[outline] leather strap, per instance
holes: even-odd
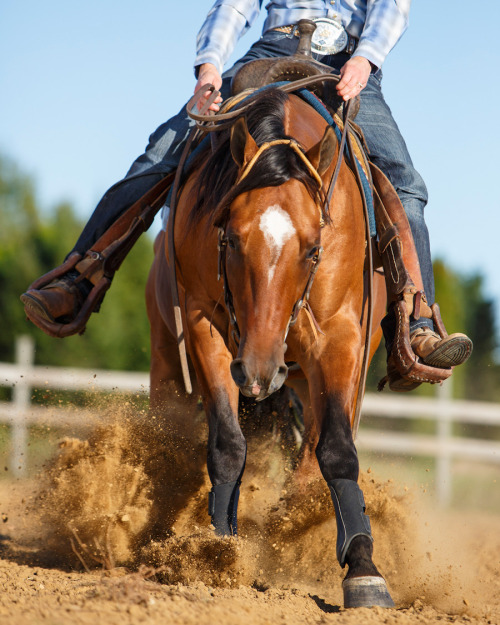
[[[354,160],[354,155],[351,132],[347,132],[347,138],[348,146],[352,161],[351,166],[357,181],[358,187],[362,197],[365,228],[365,239],[366,243],[368,267],[365,273],[367,277],[367,312],[365,337],[363,357],[357,391],[355,409],[352,426],[352,430],[353,440],[355,440],[358,432],[361,415],[361,409],[364,395],[369,364],[369,356],[371,343],[373,316],[373,279],[374,271],[373,252],[371,244],[371,238],[369,218],[368,205],[359,171]],[[349,126],[348,111],[345,126]]]
[[[30,285],[29,289],[40,289],[73,269],[77,269],[81,274],[74,282],[87,279],[94,285],[78,314],[72,322],[68,323],[51,322],[31,311],[27,315],[34,323],[50,336],[61,338],[84,332],[87,321],[94,310],[98,307],[110,285],[114,274],[140,235],[149,228],[156,214],[164,204],[174,175],[169,173],[128,209],[98,240],[83,258],[79,253],[71,253],[62,265],[45,274]]]
[[[208,102],[208,106],[218,98],[220,93],[212,84],[208,83],[199,88],[189,101],[186,107],[189,117],[196,121],[199,128],[207,132],[214,132],[231,127],[234,120],[244,114],[253,104],[255,99],[261,96],[261,91],[248,97],[243,104],[236,109],[223,113],[218,113],[216,116],[193,112],[197,105],[207,91],[211,92]],[[341,78],[337,75],[328,73],[307,77],[275,87],[283,92],[288,93],[317,84],[327,82],[338,83]],[[358,95],[353,101],[358,101]]]
[[[173,306],[177,340],[182,373],[186,392],[192,394],[192,385],[190,377],[185,340],[185,334],[183,328],[178,287],[176,267],[175,240],[175,219],[179,192],[181,184],[183,170],[194,140],[199,133],[195,127],[191,132],[184,147],[179,164],[176,171],[172,191],[170,206],[170,214],[167,226],[168,246],[169,255],[168,262],[172,302]],[[207,103],[207,108],[211,104]]]

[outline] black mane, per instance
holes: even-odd
[[[196,192],[196,201],[191,210],[191,219],[196,220],[204,216],[212,216],[211,223],[222,226],[227,220],[227,212],[232,201],[240,194],[254,189],[280,185],[293,178],[304,183],[313,198],[319,189],[316,180],[310,173],[298,155],[288,145],[276,145],[263,152],[243,181],[235,186],[238,170],[230,152],[230,132],[226,129],[217,140],[218,148],[206,159],[199,177]],[[285,103],[290,99],[287,94],[275,88],[270,88],[263,91],[246,113],[247,128],[258,146],[276,139],[292,139],[284,130]],[[205,151],[193,163],[190,170],[200,167],[202,160],[208,157]]]

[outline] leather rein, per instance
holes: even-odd
[[[175,214],[178,193],[181,185],[182,172],[192,144],[200,133],[219,131],[228,128],[252,106],[256,96],[249,96],[245,102],[236,109],[213,116],[207,114],[209,107],[220,95],[213,85],[208,84],[201,87],[187,103],[187,113],[196,123],[183,152],[176,174],[173,186],[168,238],[171,255],[169,262],[171,273],[171,284],[178,343],[185,386],[188,393],[192,393],[192,388],[187,361],[176,273],[174,236]],[[263,144],[241,173],[237,183],[246,177],[262,153],[276,144],[287,144],[299,157],[318,184],[316,203],[320,214],[320,228],[325,225],[323,216],[330,203],[339,174],[347,143],[352,159],[354,158],[349,130],[350,126],[349,114],[352,100],[344,108],[344,122],[336,165],[326,193],[323,181],[298,144],[292,139],[280,139]],[[368,358],[371,335],[373,291],[373,264],[367,203],[356,166],[353,162],[353,168],[363,200],[369,271],[368,308],[364,352],[359,381],[353,425],[353,436],[355,437],[359,423],[361,406],[368,366]],[[218,233],[218,280],[222,278],[225,304],[229,315],[233,339],[239,345],[240,334],[227,274],[226,263],[228,241],[224,228],[220,227]],[[321,259],[323,248],[319,246],[316,253],[311,259],[311,266],[308,278],[301,297],[294,304],[285,333],[285,341],[291,326],[295,324],[301,309],[306,308],[316,329],[321,333],[309,304],[310,291]],[[320,82],[340,80],[331,73],[302,79],[276,87],[285,92],[291,92]],[[205,100],[198,114],[192,111],[201,100]],[[203,96],[207,91],[212,92],[207,100]]]

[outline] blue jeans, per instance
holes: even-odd
[[[414,168],[404,140],[384,99],[381,88],[382,71],[378,70],[369,77],[368,83],[361,93],[361,105],[356,121],[363,131],[372,161],[384,172],[395,188],[407,214],[414,239],[422,273],[424,287],[429,304],[434,303],[434,285],[428,232],[424,219],[424,208],[427,202],[427,190],[421,177]],[[183,107],[178,114],[163,124],[150,136],[148,145],[144,153],[136,159],[124,178],[109,189],[99,203],[76,244],[74,250],[84,254],[122,213],[154,185],[164,175],[174,170],[178,165],[184,144],[193,124]],[[223,74],[222,97],[229,98],[231,78],[243,64],[254,59],[280,57],[294,54],[299,40],[294,36],[270,30],[261,37],[235,65]],[[316,59],[338,71],[350,57],[345,52],[335,55],[323,56],[315,55]],[[392,322],[389,314],[385,321],[385,336],[390,340]],[[412,321],[411,328],[433,324],[428,320],[422,319],[417,322]]]

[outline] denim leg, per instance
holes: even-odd
[[[111,225],[134,203],[165,175],[175,170],[179,162],[184,144],[194,123],[188,116],[184,105],[177,115],[161,125],[157,129],[150,137],[145,152],[136,159],[123,179],[112,186],[101,199],[72,250],[84,254]],[[224,99],[229,98],[231,78],[244,63],[254,59],[287,55],[293,53],[297,46],[298,40],[281,33],[268,33],[256,42],[244,56],[230,69],[223,74],[223,84],[221,90]]]
[[[419,173],[415,170],[403,138],[382,95],[380,84],[375,76],[371,76],[367,86],[361,93],[361,106],[356,121],[363,131],[372,160],[387,176],[395,188],[406,212],[415,243],[421,269],[425,292],[430,304],[434,303],[434,286],[428,230],[424,220],[424,209],[427,202],[427,192],[425,184]]]
[[[73,250],[83,255],[113,223],[131,206],[153,187],[162,177],[175,169],[180,159],[183,147],[193,123],[187,116],[184,107],[179,113],[161,126],[150,136],[148,145],[144,153],[136,159],[123,179],[115,184],[104,194],[82,232]]]

